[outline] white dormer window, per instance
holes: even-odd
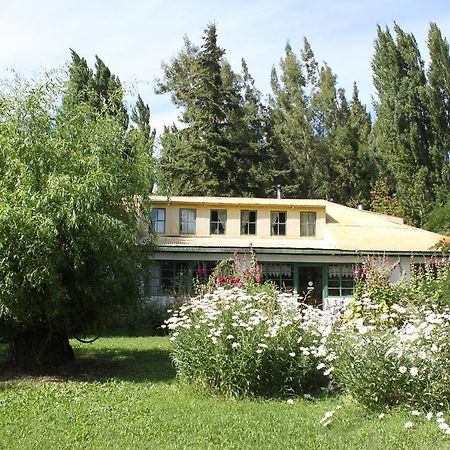
[[[314,237],[316,234],[316,212],[300,212],[300,237]]]
[[[166,209],[164,208],[153,208],[151,212],[151,225],[154,232],[159,233],[165,233],[166,215]]]
[[[185,209],[181,208],[180,211],[180,234],[196,234],[196,209]]]
[[[225,234],[226,229],[227,211],[225,210],[211,210],[210,213],[210,233],[213,234]]]
[[[272,211],[271,214],[271,235],[279,236],[283,236],[286,235],[286,221],[287,213],[284,211]]]
[[[241,234],[244,235],[254,235],[256,234],[256,230],[257,212],[256,210],[242,210],[241,213]]]

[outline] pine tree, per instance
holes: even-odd
[[[182,130],[174,127],[167,128],[161,140],[162,152],[160,163],[160,187],[164,186],[168,193],[187,195],[219,195],[228,196],[263,195],[269,179],[260,168],[261,163],[269,160],[264,134],[264,119],[262,106],[259,102],[259,93],[255,90],[247,69],[243,76],[245,80],[234,72],[224,57],[225,52],[217,45],[217,33],[215,25],[210,25],[206,28],[202,46],[196,47],[186,38],[183,50],[168,64],[163,65],[163,77],[158,82],[157,93],[171,93],[172,100],[181,110]]]
[[[275,68],[272,69],[271,82],[273,94],[270,99],[270,111],[273,128],[272,145],[285,163],[288,169],[283,186],[284,195],[288,197],[307,198],[317,197],[313,177],[314,159],[311,124],[309,120],[304,88],[306,83],[301,64],[298,58],[293,51],[291,45],[287,43],[284,57],[280,62],[280,76]]]

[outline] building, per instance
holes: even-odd
[[[273,281],[282,289],[304,293],[309,292],[315,303],[330,307],[353,296],[353,269],[366,255],[379,255],[387,258],[391,264],[398,263],[392,277],[393,283],[403,275],[408,276],[412,257],[419,263],[440,252],[432,249],[444,236],[406,225],[399,218],[347,207],[324,200],[306,200],[208,197],[173,197],[151,196],[152,226],[157,236],[157,247],[153,257],[154,263],[145,289],[148,296],[173,296],[186,294],[191,290],[195,277],[205,277],[210,273],[216,262],[237,254],[244,258],[253,251],[262,265],[265,279]]]

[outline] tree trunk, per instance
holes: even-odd
[[[74,360],[74,353],[70,345],[68,337],[65,333],[61,332],[50,331],[49,329],[41,328],[42,329],[29,330],[16,335],[13,339],[10,345],[10,351],[13,363],[18,366],[24,369],[32,369],[37,367],[50,366],[57,366]]]

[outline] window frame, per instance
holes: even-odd
[[[270,216],[271,236],[286,236],[287,234],[287,211],[277,210],[275,211],[270,211]],[[284,214],[284,223],[279,222],[280,214]],[[274,223],[274,215],[277,215],[278,219],[278,221]],[[284,233],[280,233],[280,228],[284,226]],[[277,232],[274,232],[276,228]]]
[[[257,210],[241,210],[240,219],[241,217],[241,222],[240,227],[241,235],[252,235],[252,236],[257,234],[257,221],[258,217]],[[249,218],[246,224],[243,223],[243,213],[249,213]],[[250,214],[254,212],[254,221],[251,221],[251,217]],[[252,234],[250,231],[250,227],[252,226],[254,227],[254,231]]]
[[[295,273],[296,267],[294,263],[286,263],[268,262],[262,264],[262,270],[264,278],[264,282],[270,282],[276,285],[283,292],[289,292],[295,290]],[[290,271],[290,275],[289,276],[281,269],[289,267]],[[275,274],[274,274],[268,270],[278,268]]]
[[[300,211],[300,237],[316,237],[317,231],[317,212],[313,211]],[[306,214],[307,219],[305,224],[302,220],[302,219]],[[309,221],[311,215],[314,215],[314,221],[312,222]],[[302,233],[302,228],[306,226],[306,233]],[[309,227],[313,227],[312,228],[313,233],[311,235],[311,228]]]
[[[197,210],[193,208],[180,208],[179,213],[179,233],[185,235],[183,234],[187,234],[191,235],[196,234],[196,228]],[[183,213],[184,211],[193,212],[193,220],[183,220]],[[183,229],[183,225],[185,224],[193,224],[193,231],[185,231]],[[189,230],[189,226],[188,229]]]
[[[327,297],[337,298],[350,297],[354,297],[355,287],[355,280],[354,276],[356,264],[350,264],[342,263],[337,263],[335,264],[331,264],[328,266],[327,287]],[[334,286],[330,287],[330,270],[333,265],[339,267],[339,272],[338,277],[333,280],[338,282],[338,286]],[[351,266],[352,270],[352,277],[347,277],[343,276],[343,268],[346,266]],[[343,285],[343,280],[347,281],[350,280],[351,282],[351,287]],[[337,290],[339,294],[331,294],[331,291],[335,291]],[[346,293],[343,291],[347,291]],[[350,293],[348,291],[352,291]]]
[[[225,235],[226,233],[227,214],[227,210],[225,209],[211,209],[210,212],[210,234],[213,235]],[[212,216],[213,212],[217,213],[217,220],[213,220]],[[224,220],[223,223],[220,219],[220,213],[224,213]],[[221,224],[223,228],[223,231],[221,232],[220,228]]]
[[[151,228],[153,232],[161,234],[166,232],[166,208],[162,208],[158,207],[156,208],[152,208],[151,212],[151,216],[150,220],[151,224]],[[161,211],[163,212],[163,219],[158,218],[158,212],[162,212]],[[157,225],[162,223],[162,231],[158,230],[158,226]],[[157,213],[155,221],[154,216],[155,211]]]

